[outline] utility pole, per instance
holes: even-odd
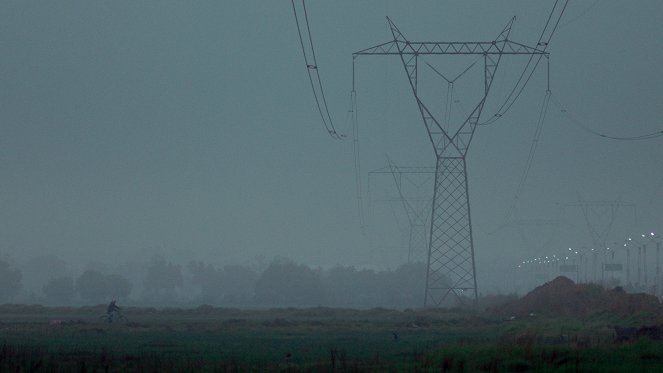
[[[646,243],[642,243],[642,263],[644,278],[644,284],[646,290],[648,287],[648,273],[647,248]]]
[[[658,297],[660,294],[660,246],[660,242],[656,242],[656,270],[655,291],[655,295]]]
[[[413,42],[407,39],[391,20],[387,18],[393,40],[353,53],[353,61],[360,56],[398,56],[403,66],[436,157],[436,164],[430,232],[424,306],[438,307],[449,297],[454,297],[459,304],[469,299],[475,303],[478,299],[474,246],[469,199],[466,156],[477,126],[499,65],[504,56],[549,57],[546,48],[553,32],[545,41],[543,33],[537,46],[533,47],[508,40],[515,16],[494,40],[481,42]],[[426,105],[418,90],[419,68],[419,59],[425,56],[440,56],[449,57],[456,55],[474,55],[483,57],[483,90],[480,100],[456,130],[452,130],[434,116]]]
[[[653,232],[644,234],[640,234],[643,240],[641,243],[643,250],[643,266],[645,287],[649,292],[648,275],[648,261],[646,255],[647,243],[648,241],[656,244],[656,258],[655,277],[653,285],[651,290],[654,295],[658,296],[658,289],[660,277],[660,240],[659,242],[660,237]]]
[[[626,274],[627,280],[627,285],[631,285],[630,270],[630,246],[627,246],[626,259],[626,270],[627,276]]]
[[[648,280],[647,274],[646,243],[642,242],[635,238],[628,237],[626,244],[632,244],[630,243],[636,244],[638,249],[637,266],[637,277],[636,286],[638,289],[647,288],[647,284]],[[644,277],[644,284],[640,282]],[[645,239],[645,234],[641,236]]]

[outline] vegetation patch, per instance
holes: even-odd
[[[0,305],[2,336],[0,340],[0,371],[116,371],[137,370],[160,371],[390,371],[495,372],[623,371],[628,370],[659,371],[663,369],[663,342],[656,335],[657,325],[645,324],[653,315],[627,317],[607,311],[578,317],[537,315],[512,320],[490,313],[467,310],[408,309],[403,311],[380,308],[364,310],[319,307],[254,310],[227,309],[208,306],[185,309],[162,309],[128,308],[125,312],[129,320],[125,323],[109,323],[97,318],[103,307],[58,308]],[[630,339],[618,339],[614,328],[615,322],[626,322],[635,332]],[[54,325],[49,322],[51,312],[63,321]],[[11,310],[23,312],[20,316],[11,314]]]

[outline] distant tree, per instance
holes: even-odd
[[[46,298],[47,303],[61,305],[70,303],[76,292],[74,284],[74,279],[71,277],[59,277],[50,279],[43,287],[42,290]]]
[[[223,294],[223,303],[232,304],[248,304],[254,296],[256,284],[259,276],[253,269],[247,266],[239,265],[228,265],[219,270],[219,277],[220,287]]]
[[[76,281],[76,290],[83,300],[90,302],[101,302],[107,299],[110,295],[109,283],[108,285],[105,275],[95,270],[87,270],[80,275]]]
[[[370,269],[357,269],[353,267],[349,267],[337,266],[326,271],[323,276],[323,281],[328,297],[330,304],[340,306],[380,306],[384,305],[384,290],[386,287],[383,277],[380,273]]]
[[[154,300],[169,300],[174,298],[174,293],[175,289],[183,285],[183,278],[181,270],[181,266],[167,262],[162,256],[155,256],[148,267],[144,283],[144,289],[146,298]]]
[[[247,266],[235,265],[229,265],[222,268],[218,269],[209,264],[205,264],[201,262],[190,262],[187,267],[192,279],[192,283],[200,287],[201,291],[201,301],[206,303],[241,304],[247,305],[253,297],[255,286],[258,276],[256,272]]]
[[[191,261],[187,266],[188,271],[191,275],[191,282],[195,285],[200,287],[201,293],[201,301],[205,303],[218,303],[222,298],[221,280],[219,271],[211,265],[200,262]]]
[[[17,295],[21,288],[21,283],[22,275],[20,270],[11,267],[9,263],[3,260],[0,260],[0,302],[6,302],[10,300]]]
[[[45,255],[39,255],[31,257],[25,262],[20,265],[23,275],[23,282],[22,280],[23,289],[27,292],[39,293],[50,279],[55,278],[70,276],[67,263],[59,257],[53,254],[47,254]]]
[[[319,305],[324,302],[324,289],[318,273],[303,265],[297,264],[288,260],[275,260],[269,265],[261,275],[256,284],[255,292],[256,302],[263,304],[286,306]]]
[[[358,274],[355,267],[336,266],[324,272],[322,279],[328,301],[330,305],[338,306],[363,305],[361,300],[364,296],[361,286],[358,282]]]
[[[377,271],[369,269],[357,269],[353,267],[336,266],[324,272],[322,278],[329,305],[363,307],[371,306],[392,307],[405,307],[420,306],[423,302],[423,295],[425,284],[426,266],[422,263],[402,264],[394,270]]]
[[[108,284],[108,288],[110,289],[110,297],[114,299],[127,298],[131,291],[132,287],[132,283],[126,278],[120,275],[116,274],[110,274],[106,276],[106,280]]]
[[[421,306],[424,301],[424,292],[426,284],[426,274],[427,268],[424,263],[413,263],[403,264],[390,273],[390,293],[388,301],[390,306],[403,307]],[[451,284],[444,276],[443,283]]]
[[[110,299],[127,297],[132,287],[130,281],[122,276],[114,274],[107,275],[95,270],[86,270],[76,281],[76,290],[81,298],[89,302],[104,302]]]

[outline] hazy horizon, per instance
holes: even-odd
[[[359,226],[352,140],[338,141],[327,136],[314,105],[290,1],[137,2],[124,0],[111,2],[83,1],[55,2],[7,1],[0,4],[1,91],[0,98],[0,175],[0,257],[20,266],[34,257],[58,256],[77,273],[93,262],[113,266],[150,261],[157,254],[175,263],[201,261],[219,266],[285,258],[313,267],[329,268],[338,264],[361,268],[392,269],[407,261],[409,230],[401,204],[379,200],[399,197],[390,176],[371,176],[371,197],[368,193],[369,172],[386,166],[386,154],[398,166],[434,167],[434,156],[400,62],[394,57],[361,57],[356,62],[361,180],[368,226]],[[478,128],[467,158],[479,292],[513,291],[513,273],[519,261],[594,245],[585,219],[606,232],[605,245],[620,245],[627,236],[662,231],[663,181],[661,138],[642,141],[619,141],[593,135],[568,118],[572,117],[592,131],[620,138],[661,131],[663,75],[659,73],[662,2],[650,0],[633,3],[610,1],[571,1],[550,46],[550,89],[567,113],[551,102],[531,169],[518,203],[516,224],[504,224],[527,160],[547,82],[543,63],[513,108],[495,124]],[[491,41],[513,15],[517,17],[510,40],[535,44],[553,2],[345,1],[308,1],[307,8],[321,75],[336,128],[351,134],[347,114],[352,77],[352,52],[391,40],[384,17],[389,16],[410,40],[459,41]],[[524,61],[504,60],[489,106],[493,109],[506,96]],[[456,115],[461,116],[475,101],[478,68],[457,82]],[[571,203],[582,201],[618,201],[636,206],[592,210],[589,217]],[[440,58],[435,65],[453,77],[474,60],[449,61]],[[431,77],[426,82],[440,94],[438,111],[443,107],[446,84]]]

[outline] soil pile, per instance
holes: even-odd
[[[524,317],[531,314],[562,315],[587,315],[599,312],[608,311],[623,314],[630,314],[640,312],[656,312],[661,310],[661,305],[655,296],[642,293],[634,294],[627,293],[619,287],[611,290],[607,290],[596,284],[576,284],[567,277],[561,276],[536,288],[523,297],[496,309],[497,313],[506,316]]]

